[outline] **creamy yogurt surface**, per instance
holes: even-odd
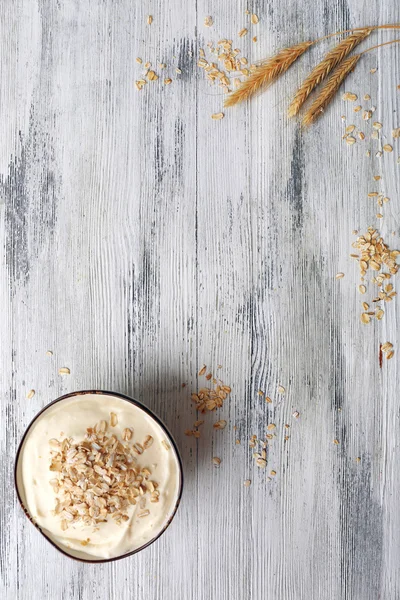
[[[115,396],[102,394],[83,394],[64,399],[49,407],[37,418],[28,431],[19,455],[17,467],[17,484],[22,501],[33,520],[54,543],[72,556],[94,560],[122,556],[142,546],[157,536],[173,514],[181,488],[181,477],[179,461],[174,447],[166,433],[154,419],[138,406]],[[158,502],[145,504],[150,514],[143,519],[138,516],[141,511],[139,504],[128,508],[128,520],[118,524],[110,518],[94,527],[80,522],[70,524],[67,530],[62,530],[59,516],[54,514],[56,495],[50,482],[55,474],[49,470],[51,459],[49,440],[71,438],[76,442],[84,440],[87,428],[92,427],[101,420],[110,422],[110,412],[117,414],[118,422],[111,432],[121,440],[124,428],[133,429],[132,441],[141,443],[149,434],[154,441],[137,460],[140,466],[149,468],[153,480],[157,481],[160,494]]]

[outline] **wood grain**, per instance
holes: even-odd
[[[358,267],[350,258],[352,232],[376,223],[376,206],[366,195],[376,185],[372,175],[382,174],[382,188],[390,200],[379,228],[392,247],[399,246],[399,144],[390,156],[366,158],[371,141],[349,148],[342,142],[342,114],[362,122],[338,96],[322,119],[306,133],[285,118],[286,108],[299,82],[329,46],[312,50],[279,82],[249,105],[231,108],[220,122],[210,118],[222,108],[223,96],[219,87],[210,87],[196,66],[199,47],[229,37],[254,62],[282,47],[335,30],[371,24],[371,6],[358,0],[313,4],[273,0],[248,5],[242,2],[134,3],[124,0],[20,0],[0,3],[0,114],[3,127],[0,144],[1,344],[1,486],[0,557],[2,597],[9,599],[122,600],[134,597],[146,599],[394,600],[400,597],[399,442],[398,300],[388,304],[384,320],[365,327],[359,321]],[[123,392],[140,399],[166,421],[181,449],[185,473],[184,498],[173,524],[160,540],[137,556],[111,565],[82,565],[66,559],[49,546],[22,515],[13,488],[13,461],[19,440],[35,412],[64,392],[95,387]],[[389,142],[391,128],[399,125],[399,47],[367,55],[345,86],[362,97],[369,92]],[[218,414],[208,415],[199,442],[183,434],[197,418],[189,399],[203,362],[219,371],[234,392]],[[248,443],[251,434],[265,435],[268,422],[277,424],[277,438],[270,444],[267,471],[256,470]],[[154,63],[165,62],[172,85],[152,81],[139,93],[134,85],[142,70],[135,57]],[[399,20],[393,1],[382,0],[372,18],[382,23]],[[378,345],[390,339],[396,349],[395,357],[378,368]],[[261,23],[250,26],[246,7],[257,13]],[[219,417],[229,420],[223,432],[211,427]],[[72,375],[61,379],[57,368],[68,365]],[[391,39],[389,32],[374,33],[374,41]],[[257,391],[264,390],[274,401],[268,405]],[[205,16],[212,15],[215,25],[204,28]],[[249,35],[239,39],[236,33],[249,26]],[[222,459],[220,468],[212,466],[213,455]],[[283,397],[276,392],[279,383],[287,389]],[[33,399],[25,399],[30,388],[37,390]]]

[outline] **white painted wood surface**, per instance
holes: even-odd
[[[212,121],[210,115],[221,110],[223,98],[218,88],[210,88],[196,67],[198,48],[224,37],[232,38],[251,60],[262,58],[284,46],[346,27],[399,20],[398,6],[391,0],[373,4],[357,0],[310,3],[294,0],[257,2],[133,2],[126,0],[3,0],[0,5],[0,110],[2,133],[0,140],[1,352],[2,450],[1,583],[3,599],[66,600],[184,599],[263,600],[397,600],[400,596],[399,425],[398,300],[389,305],[383,320],[364,327],[359,321],[358,266],[350,259],[352,231],[377,223],[375,202],[367,198],[375,173],[383,176],[383,190],[391,199],[379,226],[391,245],[399,247],[399,143],[392,155],[368,159],[362,144],[349,148],[343,143],[341,114],[354,115],[338,96],[323,119],[308,133],[285,119],[285,109],[296,85],[322,52],[313,50],[268,92],[250,104],[228,111],[223,121]],[[184,499],[172,526],[159,541],[135,557],[105,565],[81,565],[58,554],[24,518],[13,489],[13,457],[25,427],[40,408],[64,392],[92,388],[112,389],[136,396],[167,422],[181,450],[185,471]],[[399,124],[399,47],[368,55],[349,79],[345,89],[371,95],[386,136]],[[197,419],[189,398],[202,363],[223,365],[222,375],[234,392],[219,414],[230,423],[223,432],[211,428],[218,415],[209,414],[199,442],[182,434]],[[255,468],[247,441],[252,434],[263,436],[270,421],[277,424],[277,438],[270,446],[266,473]],[[152,82],[140,93],[133,86],[141,71],[135,57],[154,63],[165,62],[173,83]],[[378,369],[378,343],[389,340],[396,346],[395,358]],[[239,41],[236,33],[247,24],[246,7],[258,14],[261,22]],[[274,401],[268,406],[256,392],[264,389]],[[67,365],[72,374],[63,380],[56,371]],[[283,384],[288,392],[280,403],[276,385]],[[207,29],[203,24],[206,15],[213,15],[214,27]],[[284,423],[291,423],[290,440],[284,442]],[[373,37],[375,44],[395,36],[385,33]],[[211,458],[216,455],[222,458],[221,468],[213,468]],[[278,473],[271,483],[266,480],[271,468]],[[25,399],[30,388],[37,390],[33,400]],[[145,23],[148,13],[155,17],[151,27]],[[346,273],[343,280],[334,280],[337,271]]]

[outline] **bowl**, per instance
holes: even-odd
[[[169,526],[175,515],[181,500],[183,484],[182,462],[176,444],[166,427],[153,412],[136,400],[119,393],[99,390],[86,390],[71,393],[58,398],[42,409],[29,424],[20,442],[15,459],[14,479],[18,499],[25,514],[46,540],[66,556],[84,562],[95,563],[115,561],[136,554],[157,540]],[[92,427],[103,419],[109,421],[107,434],[115,433],[119,439],[125,427],[133,427],[132,443],[136,446],[135,437],[142,431],[151,432],[151,448],[144,450],[140,465],[150,469],[151,475],[158,476],[161,482],[156,504],[149,504],[147,509],[140,512],[137,505],[130,508],[122,525],[107,517],[107,522],[90,526],[92,531],[84,541],[80,539],[84,532],[88,532],[89,525],[66,522],[67,530],[60,533],[57,528],[59,523],[52,513],[57,498],[49,481],[58,473],[50,473],[50,449],[48,444],[50,439],[60,440],[73,435],[77,443],[82,440],[87,427]],[[113,418],[118,419],[119,414],[122,420],[112,426]],[[152,457],[151,466],[143,462],[144,456],[147,461]],[[114,416],[107,420],[111,410]],[[115,548],[109,548],[110,544],[116,544]],[[143,445],[139,443],[139,447],[143,450]]]

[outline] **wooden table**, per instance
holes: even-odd
[[[0,5],[1,216],[1,312],[2,484],[1,547],[3,599],[64,600],[124,599],[201,600],[395,600],[400,598],[400,537],[398,299],[386,305],[384,319],[361,325],[361,300],[372,301],[372,283],[364,297],[358,295],[359,267],[350,256],[354,231],[377,225],[391,248],[399,247],[399,140],[391,140],[391,128],[399,126],[399,47],[385,48],[364,57],[319,122],[307,132],[284,116],[292,93],[331,42],[311,50],[271,90],[250,103],[227,111],[219,122],[210,117],[223,109],[222,89],[208,84],[197,64],[199,47],[229,37],[253,63],[282,47],[351,27],[399,19],[393,0],[374,5],[356,0],[316,3],[270,0],[266,2],[133,2],[129,0],[4,0]],[[183,502],[171,527],[160,540],[139,555],[113,564],[87,565],[68,560],[49,545],[23,516],[12,487],[15,450],[26,426],[39,409],[64,392],[94,388],[120,391],[140,399],[166,421],[181,450],[186,475]],[[189,396],[198,387],[198,370],[205,362],[233,389],[220,412],[207,414],[199,440],[183,435],[198,417]],[[267,469],[256,467],[249,444],[252,434],[264,438],[269,423],[276,423],[275,438],[269,441]],[[340,95],[346,90],[356,93],[363,107],[376,105],[376,112],[367,124]],[[376,158],[379,141],[369,139],[373,119],[383,123],[382,140],[393,144],[394,152]],[[348,147],[342,137],[346,124],[359,125],[368,138]],[[144,69],[135,58],[151,62],[160,79],[134,88]],[[366,195],[380,189],[391,201],[383,206],[383,220],[376,219],[376,201]],[[379,343],[393,342],[396,356],[379,367]],[[395,33],[372,34],[362,48],[397,37]],[[222,432],[211,427],[219,417],[229,422]],[[247,7],[259,16],[259,25],[251,25]],[[70,376],[59,376],[59,367],[70,367]],[[204,27],[206,15],[213,16],[214,26]],[[217,469],[211,461],[215,455],[223,460]],[[246,26],[250,33],[239,39],[238,32]],[[259,390],[272,398],[267,404]]]

